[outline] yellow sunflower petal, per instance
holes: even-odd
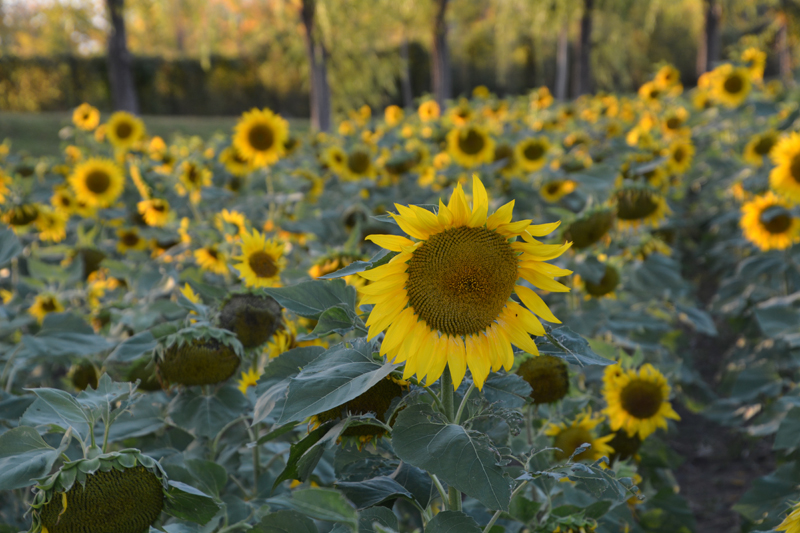
[[[369,235],[364,240],[368,240],[385,249],[397,252],[401,252],[404,247],[413,246],[414,242],[404,237],[395,235]]]

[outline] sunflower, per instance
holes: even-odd
[[[1,169],[0,172],[0,204],[4,203],[6,199],[6,195],[10,192],[8,185],[11,181],[11,178],[6,175]]]
[[[681,106],[666,113],[663,117],[661,123],[662,132],[666,138],[681,136],[689,136],[691,132],[690,128],[686,127],[685,123],[689,116],[687,110]]]
[[[364,178],[374,178],[376,174],[377,170],[372,160],[369,150],[363,147],[353,149],[347,156],[345,163],[341,169],[341,177],[346,180],[351,181],[357,181]]]
[[[73,213],[76,207],[76,200],[74,195],[69,190],[69,189],[63,186],[58,186],[54,188],[53,194],[51,197],[50,202],[53,208],[67,215],[69,215]],[[0,201],[2,198],[2,190],[0,190]]]
[[[215,245],[210,245],[194,251],[193,255],[197,263],[202,269],[216,274],[223,275],[228,272],[228,268],[225,254],[219,251]]]
[[[273,239],[268,239],[262,234],[254,229],[252,233],[242,232],[241,256],[234,258],[241,262],[233,266],[238,270],[243,281],[247,287],[272,287],[280,284],[280,272],[285,267],[284,250],[284,245]]]
[[[419,105],[418,112],[419,116],[422,122],[427,122],[438,119],[440,115],[440,107],[436,101],[432,100],[428,100]]]
[[[129,251],[141,251],[147,248],[147,241],[139,235],[137,228],[130,228],[128,229],[121,229],[117,230],[117,236],[118,240],[116,248],[118,252],[123,254]]]
[[[757,166],[761,166],[763,162],[763,158],[769,155],[778,141],[778,134],[774,131],[768,131],[763,133],[754,135],[748,142],[745,147],[743,153],[743,159],[750,164]]]
[[[750,47],[742,52],[741,60],[746,63],[746,67],[749,72],[751,79],[756,82],[762,82],[766,63],[767,54],[758,48]]]
[[[573,457],[572,461],[596,461],[604,456],[610,456],[614,450],[607,444],[614,436],[608,435],[601,437],[596,437],[594,433],[595,428],[605,420],[602,416],[593,416],[590,410],[579,415],[568,425],[564,422],[557,424],[550,424],[545,431],[546,435],[554,437],[553,447],[558,449],[555,453],[556,460],[567,460],[583,444],[590,444],[589,448]]]
[[[620,228],[635,228],[642,224],[656,226],[671,212],[664,197],[653,189],[635,186],[629,186],[618,189],[613,196],[617,211],[617,218]]]
[[[24,204],[15,206],[3,213],[2,220],[16,231],[21,231],[25,229],[31,224],[35,222],[39,215],[41,207],[34,203],[29,204]]]
[[[169,222],[172,217],[172,213],[168,202],[164,199],[156,198],[144,200],[137,203],[137,207],[139,214],[143,217],[146,224],[150,226],[159,227],[163,227]]]
[[[779,140],[772,150],[770,156],[776,166],[772,170],[770,174],[770,186],[778,194],[785,197],[795,203],[800,203],[800,134],[795,132]]]
[[[78,200],[84,201],[87,205],[95,207],[108,207],[115,202],[124,189],[124,176],[121,169],[112,161],[107,159],[92,158],[76,166],[69,178],[69,182]]]
[[[145,128],[144,124],[140,119],[129,113],[124,111],[118,111],[113,113],[106,124],[105,132],[108,139],[115,148],[122,151],[126,151],[131,149],[135,143],[144,138],[145,134]]]
[[[180,183],[177,191],[182,195],[188,192],[193,203],[200,203],[202,188],[211,185],[212,174],[211,170],[192,161],[184,161],[181,166]]]
[[[491,138],[486,130],[479,126],[475,125],[471,125],[455,128],[447,134],[447,151],[455,162],[466,168],[470,168],[483,163],[488,163],[492,161],[494,154],[494,142]]]
[[[603,395],[607,403],[606,411],[612,431],[623,429],[630,436],[637,434],[642,441],[659,428],[667,429],[667,419],[680,420],[679,416],[673,409],[669,401],[670,388],[665,377],[650,364],[644,364],[638,372],[633,369],[621,371],[613,365],[606,367],[606,372],[617,376],[610,379],[604,380]]]
[[[522,169],[528,172],[535,172],[542,168],[545,164],[550,145],[548,141],[545,137],[536,137],[523,140],[516,145],[515,150],[516,157]]]
[[[656,86],[663,89],[667,89],[679,83],[680,83],[680,73],[677,68],[671,65],[663,65],[656,74],[653,81]]]
[[[248,174],[252,169],[248,160],[242,157],[234,146],[229,146],[220,152],[219,156],[219,160],[231,174],[237,177],[242,177]]]
[[[390,105],[385,109],[384,113],[384,117],[386,124],[390,127],[394,127],[402,121],[404,117],[404,113],[403,109],[396,105]]]
[[[343,252],[333,252],[322,257],[316,261],[308,271],[309,276],[314,279],[333,273],[351,264],[356,261],[365,261],[369,258],[366,255]],[[366,280],[358,276],[351,275],[343,278],[346,283],[353,285],[357,287],[365,284]]]
[[[554,99],[547,86],[543,86],[533,90],[530,95],[531,109],[540,110],[548,108],[553,103]]]
[[[69,216],[60,211],[55,210],[42,206],[39,211],[39,215],[35,222],[36,229],[39,231],[39,238],[44,241],[59,242],[63,240],[66,236],[66,227]]]
[[[322,152],[320,158],[322,163],[338,174],[344,174],[345,170],[347,167],[347,161],[348,157],[346,152],[340,146],[330,146]]]
[[[83,103],[76,108],[73,112],[72,119],[76,127],[85,131],[92,131],[98,126],[100,118],[100,113],[96,108],[87,103]]]
[[[64,308],[54,294],[43,293],[36,296],[34,302],[28,309],[28,313],[36,318],[39,323],[41,324],[47,314],[55,312],[56,313],[64,312]]]
[[[414,374],[429,385],[437,380],[448,365],[456,388],[460,384],[469,365],[475,383],[480,389],[491,370],[510,369],[514,359],[511,343],[532,354],[539,354],[530,334],[543,335],[545,330],[534,314],[550,322],[559,322],[540,297],[532,289],[516,284],[520,278],[541,289],[563,293],[570,289],[552,279],[572,273],[543,262],[561,256],[572,244],[544,245],[533,238],[551,233],[560,223],[531,226],[529,220],[511,222],[514,201],[510,202],[488,217],[488,196],[477,175],[473,179],[473,208],[469,208],[463,189],[459,183],[446,206],[440,199],[437,215],[418,206],[395,205],[400,214],[392,216],[402,230],[419,242],[395,235],[370,235],[367,239],[398,254],[387,264],[358,274],[374,283],[360,289],[363,304],[375,304],[368,320],[370,340],[386,329],[380,352],[398,363],[405,362],[404,380]],[[528,309],[509,299],[515,291]]]
[[[680,139],[675,141],[667,148],[661,154],[667,157],[667,168],[674,174],[682,174],[689,170],[691,166],[695,151],[692,141]]]
[[[645,103],[652,104],[658,104],[660,99],[665,93],[664,89],[658,86],[653,82],[645,82],[640,88],[638,92],[639,96]]]
[[[233,139],[233,145],[241,156],[255,167],[263,167],[275,163],[285,154],[285,143],[288,137],[288,122],[268,109],[259,110],[255,108],[250,111],[244,113],[235,128],[235,133]]]
[[[788,533],[800,533],[800,503],[795,503],[790,514],[786,516],[782,522],[777,526],[775,527],[775,531],[782,531]]]
[[[494,150],[493,163],[504,161],[503,165],[498,169],[501,175],[507,178],[515,176],[519,173],[520,167],[514,148],[504,142],[496,145]]]
[[[241,377],[238,381],[238,388],[244,396],[247,394],[247,390],[251,387],[256,387],[258,380],[261,376],[261,372],[253,368],[248,370],[241,373]]]
[[[467,100],[463,100],[457,105],[448,110],[447,116],[451,122],[457,126],[463,126],[472,120],[475,114]]]
[[[756,197],[742,206],[742,216],[740,222],[745,238],[764,251],[775,249],[782,250],[791,246],[800,239],[800,218],[795,217],[789,210],[790,204],[785,200],[778,197],[772,192]]]
[[[750,74],[746,68],[734,68],[731,64],[726,64],[715,69],[712,76],[711,95],[714,99],[727,107],[733,108],[738,106],[745,100],[751,89],[751,83]]]
[[[561,358],[547,354],[526,359],[519,367],[516,373],[526,381],[531,387],[530,397],[535,404],[547,404],[556,402],[564,398],[569,391],[570,382],[567,364]]]
[[[546,201],[550,203],[555,203],[568,194],[572,193],[577,186],[577,182],[570,180],[553,180],[543,185],[539,191],[541,197]]]

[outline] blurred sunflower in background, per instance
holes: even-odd
[[[76,166],[69,178],[69,182],[78,200],[82,201],[87,205],[95,207],[108,207],[115,202],[124,189],[124,176],[122,171],[113,161],[106,159],[92,158]]]
[[[144,138],[146,130],[144,124],[140,119],[129,113],[124,111],[118,111],[113,113],[105,125],[105,134],[110,143],[117,149],[121,151],[126,151],[131,149],[136,143]]]
[[[169,204],[166,199],[152,198],[151,199],[143,200],[137,203],[137,208],[139,213],[143,218],[147,225],[157,227],[163,227],[170,221],[173,216]]]
[[[428,100],[419,105],[418,114],[422,122],[429,122],[438,119],[440,115],[440,107],[436,101],[432,100]]]
[[[254,108],[250,111],[244,113],[235,127],[235,132],[233,138],[233,146],[242,157],[255,167],[262,167],[273,164],[279,160],[285,153],[285,145],[289,132],[288,122],[268,109],[259,110]]]
[[[774,131],[768,131],[759,134],[755,134],[748,142],[745,147],[743,153],[743,159],[747,162],[756,166],[762,166],[764,157],[769,156],[778,141],[778,134]]]
[[[539,190],[540,197],[550,203],[555,203],[565,196],[571,193],[576,189],[577,184],[574,180],[553,180],[541,186]]]
[[[790,205],[787,201],[780,198],[770,191],[763,195],[757,196],[742,206],[742,216],[740,222],[745,238],[763,251],[775,249],[780,250],[788,248],[800,240],[800,218],[796,217],[789,211]]]
[[[92,131],[99,125],[100,117],[100,112],[94,107],[87,103],[83,103],[73,110],[72,120],[74,125],[80,129],[86,131]]]
[[[364,178],[374,178],[377,173],[377,170],[372,160],[372,156],[367,148],[362,147],[351,150],[346,159],[345,163],[341,168],[341,177],[346,180],[353,181],[357,181]]]
[[[679,416],[673,409],[669,401],[670,387],[664,375],[650,364],[644,364],[637,373],[636,369],[621,370],[613,365],[606,367],[608,379],[604,379],[603,395],[607,403],[605,411],[612,431],[624,429],[629,436],[638,435],[642,441],[659,428],[667,429],[667,419],[680,420]]]
[[[41,293],[36,296],[33,304],[28,308],[28,313],[36,318],[39,323],[41,324],[47,314],[55,312],[56,313],[64,312],[64,307],[54,294],[48,293]]]
[[[734,67],[729,64],[723,64],[712,72],[710,93],[713,99],[727,107],[733,108],[739,106],[747,97],[751,89],[751,83],[750,74],[747,69],[739,67]]]
[[[538,354],[538,349],[529,335],[544,335],[544,329],[536,315],[549,322],[559,322],[533,289],[516,284],[521,278],[541,289],[563,293],[570,289],[552,279],[572,273],[544,262],[564,254],[571,244],[544,245],[534,238],[550,234],[560,223],[532,226],[530,220],[512,222],[513,200],[488,216],[488,197],[482,183],[476,176],[473,180],[473,205],[471,209],[459,183],[446,206],[440,199],[438,215],[421,207],[396,205],[399,213],[391,215],[403,231],[418,241],[395,235],[372,235],[366,238],[382,247],[398,253],[389,263],[358,274],[373,282],[360,289],[363,304],[375,305],[367,322],[369,340],[386,330],[380,353],[399,363],[405,362],[404,380],[415,374],[429,385],[436,381],[448,366],[456,389],[469,367],[476,385],[480,388],[491,370],[510,369],[514,359],[511,343],[532,354]],[[509,299],[515,291],[528,309]]]
[[[233,146],[229,146],[221,151],[219,155],[219,160],[225,167],[228,172],[237,177],[242,177],[248,174],[252,169],[248,160],[241,156],[237,149]]]
[[[794,132],[780,139],[770,152],[770,156],[775,166],[770,173],[770,187],[778,194],[796,203],[800,203],[800,134]]]
[[[130,251],[141,251],[147,248],[147,241],[139,235],[138,229],[134,228],[130,228],[126,229],[117,229],[117,251],[124,254]]]
[[[629,228],[636,228],[641,225],[656,226],[662,222],[667,214],[671,212],[663,195],[652,189],[634,186],[620,188],[612,197],[617,209],[616,213],[618,224],[622,229]]]
[[[673,142],[666,148],[662,151],[662,156],[667,157],[667,166],[670,171],[675,174],[683,174],[688,171],[691,167],[695,152],[695,148],[691,141],[681,139]]]
[[[741,59],[746,65],[747,70],[749,71],[750,77],[754,82],[760,82],[763,80],[764,72],[766,66],[767,54],[758,48],[754,47],[750,47],[742,52]]]
[[[549,141],[544,137],[536,137],[520,141],[514,148],[515,158],[519,163],[520,167],[527,172],[534,172],[540,169],[545,165],[550,147]]]
[[[234,265],[235,269],[239,271],[241,279],[247,287],[271,287],[280,285],[280,273],[285,266],[284,245],[273,239],[267,239],[266,236],[254,229],[252,233],[242,232],[241,255],[234,258],[240,262]]]
[[[217,245],[209,245],[195,250],[193,254],[196,262],[202,269],[215,274],[224,275],[228,273],[228,267],[225,254],[223,252],[219,251]]]
[[[476,125],[469,125],[452,129],[447,135],[447,149],[448,153],[455,162],[466,168],[471,168],[478,165],[491,162],[494,155],[494,142],[485,129]]]
[[[614,438],[612,434],[601,437],[595,436],[595,428],[605,420],[603,416],[593,416],[590,410],[581,414],[568,424],[564,422],[557,424],[550,424],[545,431],[545,435],[553,437],[553,447],[558,449],[554,453],[557,460],[567,460],[581,445],[586,444],[590,445],[587,449],[573,457],[572,461],[596,461],[605,456],[610,456],[614,451],[607,443]]]

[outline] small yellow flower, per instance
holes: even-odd
[[[241,373],[241,377],[238,381],[238,389],[242,392],[243,396],[247,394],[247,390],[251,387],[255,387],[262,373],[252,368],[248,370]]]

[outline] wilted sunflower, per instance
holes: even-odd
[[[124,189],[124,176],[121,170],[113,161],[106,159],[92,158],[76,166],[69,178],[69,182],[78,199],[93,207],[108,207],[115,202]]]
[[[362,147],[351,150],[347,157],[345,162],[341,169],[341,177],[346,180],[355,181],[365,178],[374,178],[376,174],[376,168],[372,160],[371,154],[367,148]]]
[[[745,146],[743,154],[743,159],[747,162],[756,166],[761,166],[763,162],[763,158],[770,155],[772,150],[778,141],[778,134],[774,131],[768,131],[763,133],[754,135]]]
[[[196,262],[202,269],[216,274],[223,275],[228,272],[228,267],[225,254],[223,252],[219,251],[216,245],[209,245],[202,248],[195,250],[193,254]]]
[[[568,194],[572,193],[578,184],[572,180],[553,180],[543,185],[539,191],[541,197],[546,201],[550,203],[555,203]]]
[[[288,122],[268,109],[259,110],[255,108],[250,111],[244,113],[235,127],[235,133],[233,139],[233,145],[241,156],[248,161],[255,167],[263,167],[277,162],[285,153],[285,143],[288,137]]]
[[[674,174],[682,174],[689,170],[691,166],[695,151],[693,144],[688,140],[676,140],[661,154],[667,157],[667,165],[670,171]]]
[[[742,206],[742,216],[740,222],[745,238],[764,251],[775,249],[781,250],[788,248],[800,240],[800,218],[795,217],[789,210],[790,206],[787,201],[778,197],[771,191],[761,196],[757,196]]]
[[[422,122],[427,122],[438,119],[440,115],[440,108],[437,102],[433,100],[429,100],[424,102],[419,106],[418,111],[419,116]]]
[[[92,131],[99,125],[100,115],[99,111],[88,103],[83,103],[76,108],[73,112],[72,119],[76,127],[85,131]]]
[[[550,147],[548,140],[544,137],[536,137],[523,140],[516,145],[515,150],[516,158],[523,170],[530,172],[534,172],[540,169],[545,165]]]
[[[788,533],[800,533],[800,503],[795,503],[790,512],[779,525],[775,527],[775,531],[782,531]]]
[[[476,125],[470,125],[452,129],[447,135],[447,151],[454,161],[466,168],[470,168],[483,163],[488,163],[492,161],[494,154],[494,142],[484,128]]]
[[[109,141],[113,146],[119,150],[130,150],[135,143],[143,139],[145,135],[145,128],[144,124],[140,119],[129,113],[124,111],[118,111],[112,114],[105,126],[105,133]]]
[[[628,186],[617,190],[613,195],[613,199],[616,204],[618,225],[622,228],[636,228],[641,224],[656,226],[671,212],[664,197],[653,189],[633,186]]]
[[[130,228],[128,229],[121,229],[117,230],[117,236],[118,240],[116,248],[121,253],[126,253],[129,251],[141,251],[147,248],[147,241],[139,235],[137,228]]]
[[[619,371],[614,365],[606,367],[606,373],[613,374],[613,378],[604,380],[603,395],[607,403],[605,412],[609,419],[609,423],[613,431],[624,429],[629,436],[638,435],[643,441],[658,428],[667,428],[667,419],[680,420],[679,416],[673,409],[669,401],[670,388],[665,377],[650,364],[644,364],[638,372],[633,369]]]
[[[60,211],[51,209],[44,206],[40,208],[39,215],[35,222],[36,229],[39,231],[39,238],[44,241],[59,242],[63,240],[66,236],[66,227],[69,216]]]
[[[43,293],[36,296],[33,303],[28,310],[29,314],[35,317],[40,324],[42,323],[46,315],[54,312],[59,313],[64,311],[64,308],[54,294]]]
[[[557,424],[550,424],[544,433],[554,438],[553,447],[558,449],[555,453],[556,460],[567,460],[583,444],[590,444],[589,448],[573,457],[572,461],[596,461],[604,456],[610,456],[614,450],[607,444],[614,436],[608,435],[601,437],[596,437],[594,433],[595,428],[605,419],[601,416],[593,417],[590,410],[581,414],[568,425],[564,422]]]
[[[712,98],[726,106],[731,108],[739,106],[747,97],[751,89],[751,83],[750,74],[746,68],[735,68],[729,64],[724,64],[713,71],[711,79],[712,83],[710,91]]]
[[[785,197],[795,203],[800,203],[800,134],[794,132],[788,136],[781,138],[772,149],[770,156],[776,166],[770,171],[770,186],[778,194]]]
[[[139,213],[144,218],[146,225],[157,227],[163,227],[168,223],[172,215],[169,204],[166,199],[153,198],[152,199],[144,200],[137,203],[137,208]]]
[[[280,284],[280,272],[285,267],[284,248],[283,244],[274,239],[269,239],[253,228],[252,233],[242,232],[241,255],[235,258],[240,262],[233,266],[240,272],[240,277],[247,287],[272,287]]]
[[[405,362],[404,379],[414,375],[430,384],[436,381],[448,365],[456,387],[461,383],[468,365],[476,385],[481,388],[490,370],[510,369],[513,363],[512,343],[533,355],[539,352],[529,334],[544,335],[544,328],[533,313],[548,321],[558,322],[541,298],[532,289],[516,284],[521,278],[541,289],[563,293],[570,289],[552,279],[572,272],[544,263],[564,253],[572,244],[544,245],[534,238],[550,234],[560,223],[532,226],[529,219],[511,223],[514,200],[488,216],[488,195],[476,175],[473,180],[473,206],[471,210],[459,183],[446,206],[440,199],[437,215],[418,206],[395,205],[400,215],[391,215],[402,230],[419,242],[395,235],[372,235],[366,238],[382,247],[398,253],[389,263],[358,274],[374,283],[360,289],[363,304],[375,304],[367,322],[370,340],[386,329],[380,352],[398,363]],[[514,291],[528,308],[524,308],[509,298]]]

